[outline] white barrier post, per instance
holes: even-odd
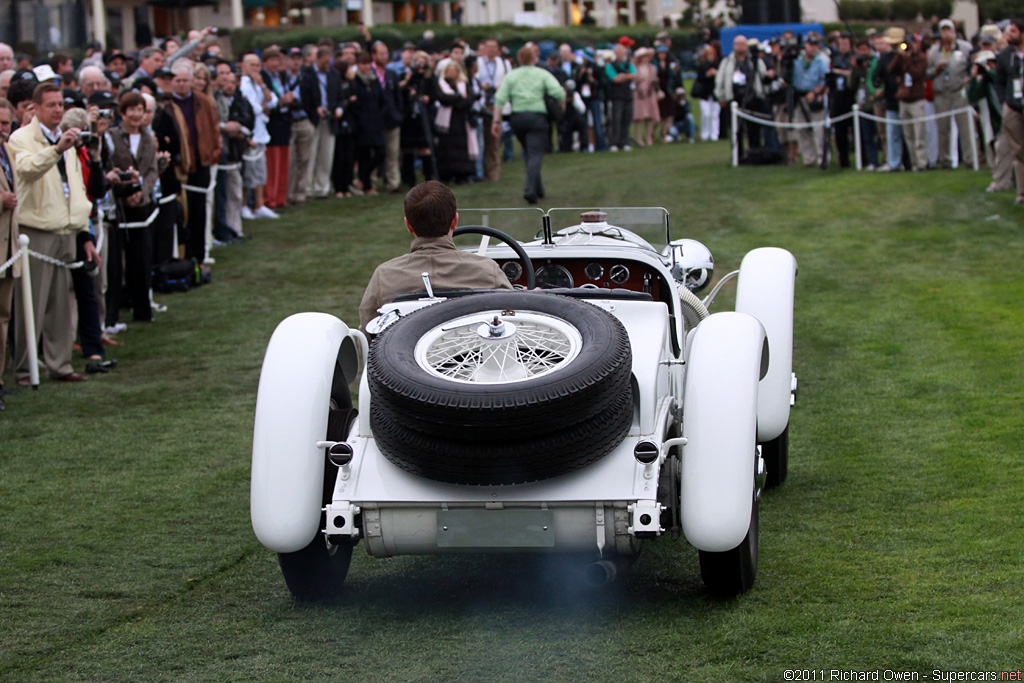
[[[29,358],[29,373],[30,383],[33,389],[38,389],[39,385],[38,350],[31,285],[29,245],[30,240],[27,235],[21,234],[18,241],[22,252],[22,271],[21,276],[22,302],[25,332],[23,341],[26,345]]]
[[[738,105],[735,100],[730,103],[730,112],[731,124],[730,128],[732,148],[732,166],[734,167],[738,166],[739,157],[738,150],[737,139],[738,117],[737,113]]]
[[[861,171],[862,167],[861,140],[860,117],[860,105],[856,103],[853,106],[853,120],[854,136],[855,150],[856,170]]]
[[[972,149],[973,170],[976,171],[980,170],[978,148],[976,134],[976,126],[974,118],[974,111],[969,111],[967,117],[968,121],[969,137],[971,143]]]

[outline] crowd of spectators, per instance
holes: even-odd
[[[124,328],[122,309],[143,323],[163,307],[152,299],[153,274],[181,261],[194,270],[213,261],[209,249],[244,240],[243,221],[277,218],[279,209],[311,200],[403,191],[423,178],[458,184],[499,180],[501,165],[514,159],[513,138],[518,137],[531,169],[524,195],[531,202],[543,196],[539,157],[546,152],[614,152],[699,137],[690,98],[699,102],[700,139],[710,141],[728,133],[728,105],[734,102],[761,121],[812,123],[798,130],[744,121],[737,137],[749,150],[778,149],[788,162],[819,166],[829,143],[821,134],[827,113],[839,118],[856,104],[885,121],[861,120],[861,154],[867,168],[881,170],[951,168],[956,146],[962,164],[980,147],[994,177],[990,190],[1008,190],[1015,175],[1019,203],[1024,202],[1024,121],[1022,115],[1023,20],[987,25],[969,43],[944,19],[930,36],[914,36],[895,28],[858,38],[838,33],[827,36],[782,34],[763,45],[738,35],[725,59],[713,34],[696,49],[691,93],[686,93],[680,55],[665,32],[650,46],[639,46],[627,35],[611,46],[524,45],[515,57],[495,39],[437,47],[431,32],[393,53],[362,26],[362,41],[272,47],[235,56],[225,54],[213,28],[191,32],[185,41],[172,37],[131,54],[90,47],[80,64],[60,51],[38,65],[0,43],[0,237],[0,264],[16,252],[18,230],[30,236],[33,249],[61,263],[84,262],[77,270],[42,261],[32,279],[38,339],[15,342],[14,375],[18,384],[29,383],[27,344],[35,343],[52,378],[70,383],[85,380],[70,366],[73,342],[89,361],[88,371],[110,371],[105,352]],[[6,355],[7,326],[18,282],[16,266],[0,274],[0,377]],[[927,125],[916,120],[928,114],[958,110],[970,103],[976,108],[978,140],[970,138],[966,113]],[[850,119],[834,126],[839,165],[848,167],[853,135]],[[543,69],[545,79],[519,78],[520,91],[502,84],[519,69]],[[24,329],[23,313],[15,306],[15,328]],[[538,98],[524,110],[521,96]]]
[[[711,39],[699,52],[691,95],[701,103],[701,139],[715,140],[728,126],[733,102],[752,117],[784,125],[778,126],[743,119],[736,137],[741,150],[776,150],[788,164],[801,162],[808,167],[820,167],[832,144],[826,130],[827,119],[836,119],[833,129],[838,165],[849,168],[854,150],[853,107],[882,121],[860,117],[860,154],[865,169],[883,171],[947,169],[972,163],[977,154],[994,175],[989,191],[1009,190],[1016,175],[1017,204],[1024,202],[1024,129],[1021,125],[1021,94],[1024,18],[986,24],[969,41],[949,18],[935,22],[931,34],[912,34],[897,26],[878,32],[870,29],[861,37],[834,31],[825,38],[812,32],[802,39],[789,31],[762,43],[736,35],[730,54],[723,58],[720,44]],[[794,128],[785,124],[811,124]]]

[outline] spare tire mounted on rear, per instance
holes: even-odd
[[[367,367],[371,400],[370,425],[382,453],[397,466],[423,477],[454,483],[486,485],[511,484],[550,478],[582,467],[608,454],[625,436],[632,421],[631,356],[627,332],[614,316],[594,305],[568,297],[531,291],[480,293],[427,306],[390,325],[371,345]]]

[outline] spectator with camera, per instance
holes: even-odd
[[[446,182],[466,183],[476,173],[475,160],[479,153],[474,127],[477,123],[474,117],[473,107],[476,97],[471,80],[467,76],[462,66],[456,60],[449,60],[437,82],[436,100],[439,106],[434,122],[439,180]]]
[[[61,125],[62,129],[79,128],[81,132],[75,146],[82,169],[88,197],[93,204],[90,216],[90,229],[76,234],[76,261],[87,262],[85,247],[87,242],[97,246],[101,260],[107,268],[81,268],[70,270],[77,308],[77,333],[83,356],[94,361],[102,361],[105,354],[103,341],[105,332],[103,325],[107,309],[105,296],[108,280],[109,260],[108,255],[110,240],[106,238],[112,232],[107,229],[105,207],[113,208],[104,174],[104,160],[108,147],[102,143],[112,120],[109,116],[98,117],[99,107],[111,104],[109,94],[99,90],[90,96],[90,110],[79,108],[66,109]],[[112,211],[108,221],[117,222]]]
[[[405,108],[401,129],[401,145],[402,155],[401,172],[402,182],[411,186],[416,186],[415,160],[420,159],[423,174],[426,180],[435,179],[436,160],[433,155],[432,123],[434,110],[433,101],[434,85],[435,81],[428,54],[422,51],[415,51],[409,71],[403,79],[403,90],[402,97]],[[497,145],[494,153],[499,154]],[[494,172],[498,173],[499,169],[495,167]]]
[[[925,123],[920,120],[926,113],[925,102],[927,57],[922,51],[920,38],[909,34],[889,66],[889,72],[901,79],[896,95],[899,106],[899,116],[903,130],[903,136],[910,158],[912,171],[923,171],[927,169],[927,156]]]
[[[153,193],[159,175],[156,140],[144,128],[146,105],[141,93],[130,91],[121,96],[118,107],[123,119],[121,125],[110,130],[107,137],[111,144],[110,165],[106,178],[111,187],[117,206],[118,223],[110,233],[110,247],[108,264],[107,327],[116,325],[120,308],[130,301],[134,322],[148,322],[153,319],[149,296],[152,273],[152,240],[150,227],[155,219],[158,208],[153,199]]]
[[[995,81],[995,89],[1003,105],[1002,114],[1002,130],[1006,134],[1009,145],[1008,154],[1013,160],[1017,192],[1015,204],[1019,205],[1024,204],[1024,18],[1015,18],[1008,24],[1004,36],[1008,46],[997,55]]]
[[[852,49],[851,34],[843,33],[837,37],[837,44],[831,59],[831,71],[828,79],[829,85],[829,95],[830,113],[833,118],[839,118],[852,112],[853,106],[856,100],[856,85],[854,81],[854,74],[856,55]],[[850,168],[850,155],[853,136],[853,121],[852,117],[834,123],[835,138],[839,164],[841,168]]]
[[[811,123],[813,127],[797,129],[798,150],[805,167],[820,166],[823,160],[826,78],[829,68],[829,61],[819,53],[820,37],[813,31],[806,36],[803,49],[793,64],[792,86],[794,90],[794,104],[793,119],[794,123]]]
[[[764,82],[766,78],[767,69],[760,57],[751,53],[746,36],[738,35],[733,40],[733,52],[722,60],[716,73],[715,94],[716,100],[726,106],[734,102],[742,109],[756,113],[766,113]],[[745,129],[750,149],[761,147],[761,126],[749,121],[741,120],[739,124],[740,128],[736,135],[742,157],[743,137],[742,133]]]
[[[876,59],[872,58],[870,45],[867,39],[859,39],[855,45],[855,55],[851,72],[851,82],[850,86],[854,93],[855,100],[863,111],[870,114],[874,112],[875,89],[870,78],[872,69],[875,65]],[[879,143],[878,130],[876,122],[863,117],[860,122],[862,164],[867,171],[875,170],[878,162]]]
[[[52,83],[44,83],[37,86],[33,94],[35,114],[31,122],[11,135],[10,144],[15,160],[19,230],[30,237],[33,250],[60,262],[71,263],[75,256],[75,234],[87,230],[92,205],[87,196],[81,165],[74,148],[80,132],[78,128],[61,129],[60,124],[64,115],[63,97],[60,87]],[[31,282],[36,330],[36,339],[25,338],[25,313],[22,306],[17,309],[17,328],[21,330],[15,361],[15,375],[20,386],[29,385],[29,344],[41,345],[43,362],[54,379],[63,382],[81,382],[87,379],[74,371],[71,362],[73,335],[72,318],[71,281],[68,269],[45,261],[36,261]],[[94,245],[88,243],[83,247],[88,260],[99,266],[100,260]],[[16,283],[16,296],[20,296],[20,283]]]
[[[970,76],[972,44],[957,38],[955,26],[951,20],[943,19],[939,24],[940,39],[928,50],[926,78],[931,79],[936,114],[941,114],[968,107],[965,91]],[[938,135],[939,168],[952,169],[950,136],[953,117],[948,116],[937,119]],[[968,118],[969,112],[962,112],[955,115],[960,143],[960,164],[972,158],[974,142],[971,138]]]
[[[719,125],[720,121],[721,107],[715,95],[715,83],[721,59],[714,45],[706,45],[703,49],[696,68],[696,78],[691,89],[691,95],[700,102],[701,120],[701,141],[718,141],[720,132]]]

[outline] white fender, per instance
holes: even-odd
[[[761,380],[758,402],[758,442],[765,442],[778,437],[786,427],[789,420],[792,373],[794,298],[797,263],[791,252],[778,248],[759,248],[749,252],[742,261],[737,289],[735,310],[756,317],[763,325],[767,334],[770,356],[767,375]]]
[[[730,550],[742,542],[748,531],[753,497],[758,389],[766,338],[762,325],[753,316],[732,312],[713,314],[700,323],[695,330],[687,364],[683,416],[683,435],[687,440],[682,452],[681,475],[681,514],[683,531],[687,540],[699,550],[718,552]]]
[[[259,541],[270,550],[284,553],[297,551],[308,545],[318,531],[322,505],[324,454],[315,444],[326,437],[332,381],[342,342],[351,335],[348,326],[334,316],[320,313],[300,313],[288,317],[278,325],[269,342],[261,371],[256,406],[253,442],[250,502],[252,526]]]

